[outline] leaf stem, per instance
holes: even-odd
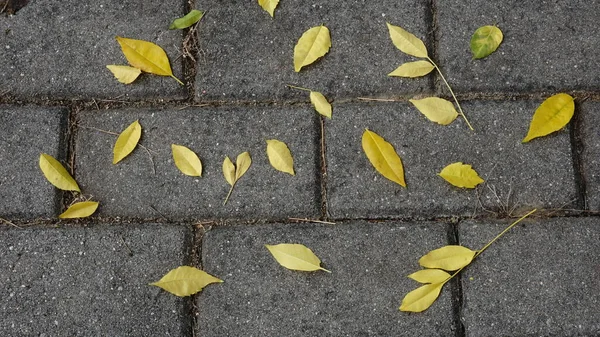
[[[177,81],[180,85],[184,85],[184,83],[178,79],[178,78],[173,75],[170,76]]]
[[[224,201],[223,205],[224,207],[230,197],[231,194],[235,185],[235,182],[231,187]]]
[[[307,91],[311,92],[312,90],[302,87],[291,85],[287,84],[289,85],[286,85],[287,87],[300,90]]]
[[[443,74],[438,66],[432,59],[427,56],[427,58],[433,65],[440,75],[450,92],[459,110],[461,116],[462,116],[470,130],[474,131],[474,129],[466,117],[453,91]]]

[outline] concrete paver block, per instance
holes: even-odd
[[[586,187],[586,199],[588,208],[593,211],[600,211],[600,119],[598,115],[600,108],[599,102],[583,102],[580,109],[582,114],[579,133],[578,137],[581,139],[583,146],[580,160],[583,171],[583,176]]]

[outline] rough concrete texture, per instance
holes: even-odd
[[[600,282],[598,277],[600,270],[600,224],[597,218],[557,218],[553,219],[528,220],[518,225],[485,251],[462,275],[462,286],[464,296],[462,318],[468,337],[520,336],[600,336]],[[487,221],[478,223],[466,222],[460,224],[460,243],[473,249],[479,249],[509,225],[510,221],[495,223]]]
[[[586,188],[586,203],[588,208],[593,211],[600,211],[600,119],[600,103],[591,101],[582,103],[578,112],[581,112],[580,123],[580,132],[578,135],[583,146],[581,150],[581,164],[583,171],[583,178]]]
[[[60,194],[57,189],[46,180],[39,167],[39,158],[41,153],[46,153],[65,163],[66,151],[64,144],[65,133],[68,110],[61,108],[56,108],[28,106],[18,107],[6,105],[0,105],[0,125],[3,129],[0,133],[0,217],[14,217],[25,218],[48,217],[56,215]]]
[[[436,4],[437,20],[438,57],[440,65],[454,89],[458,91],[511,92],[563,91],[596,89],[600,84],[600,79],[592,69],[600,62],[600,56],[597,52],[597,47],[600,43],[600,35],[588,33],[596,30],[600,6],[599,2],[563,0],[541,1],[524,1],[512,0],[499,2],[476,0],[474,1],[441,1]],[[469,45],[471,37],[477,28],[485,25],[496,25],[503,31],[504,41],[495,53],[482,60],[473,60]]]
[[[381,1],[347,0],[320,1],[315,3],[292,1],[280,1],[273,20],[255,1],[241,2],[237,1],[210,0],[197,4],[198,9],[209,9],[198,30],[200,51],[196,84],[196,98],[202,101],[225,100],[246,100],[269,101],[277,99],[299,101],[308,100],[305,92],[285,88],[288,83],[321,92],[330,99],[351,98],[362,96],[392,96],[431,90],[431,78],[413,79],[390,78],[386,76],[401,64],[414,59],[395,48],[390,39],[386,22],[402,26],[422,39],[427,39],[431,11],[427,6],[429,1],[385,0]],[[332,46],[328,54],[320,60],[296,73],[293,64],[294,46],[305,31],[322,24],[328,27],[331,34]]]
[[[529,122],[540,101],[505,101],[471,101],[462,103],[463,109],[475,128],[475,132],[469,130],[464,122],[458,119],[448,126],[442,126],[429,121],[409,103],[347,104],[336,106],[336,119],[326,123],[327,165],[327,195],[330,215],[336,218],[367,217],[371,218],[402,217],[470,216],[475,212],[487,214],[481,207],[503,215],[513,209],[533,207],[558,208],[576,201],[576,191],[568,132],[564,131],[526,144],[520,144],[528,129]],[[377,133],[393,145],[403,161],[407,185],[406,189],[386,179],[375,171],[362,149],[361,140],[365,127]],[[475,190],[461,189],[452,186],[437,175],[445,166],[455,162],[469,163],[487,183]]]
[[[320,213],[320,127],[317,115],[310,106],[292,108],[275,106],[263,107],[249,107],[197,108],[161,110],[114,110],[109,112],[89,111],[81,113],[76,151],[77,178],[86,193],[93,195],[101,202],[98,215],[146,218],[184,218],[188,219],[209,218],[257,218],[318,217]],[[91,128],[120,132],[138,118],[144,131],[141,142],[152,154],[152,163],[149,154],[139,146],[132,154],[117,165],[112,165],[112,150],[117,137]],[[227,205],[222,205],[230,187],[223,177],[222,164],[227,155],[235,162],[237,155],[248,150],[252,159],[252,165],[245,175],[237,182]],[[277,171],[270,166],[266,153],[266,139],[277,139],[287,144],[294,158],[295,176]],[[189,177],[181,173],[174,164],[171,149],[173,143],[186,146],[197,153],[203,164],[203,177]]]
[[[399,312],[398,308],[404,295],[420,285],[405,276],[419,269],[417,259],[430,250],[446,244],[446,226],[442,223],[392,223],[382,224],[361,222],[326,225],[298,224],[226,227],[214,228],[206,233],[203,242],[203,265],[205,270],[222,278],[226,282],[206,288],[198,299],[199,316],[197,329],[199,336],[429,336],[450,336],[454,334],[449,285],[444,289],[437,302],[426,312],[416,315]],[[300,243],[306,245],[321,259],[323,267],[329,269],[332,273],[292,271],[279,266],[263,244]]]
[[[91,2],[72,0],[39,0],[30,2],[13,16],[0,15],[0,57],[3,61],[0,91],[18,99],[45,98],[117,98],[123,100],[134,98],[186,98],[186,89],[169,77],[142,74],[135,84],[126,86],[118,82],[105,66],[111,64],[126,65],[127,61],[123,54],[115,36],[146,40],[160,45],[169,56],[174,74],[182,80],[182,62],[180,57],[183,37],[180,30],[168,31],[169,21],[184,14],[184,1],[149,1],[145,0],[127,1],[102,0]]]
[[[185,301],[147,284],[159,279],[170,270],[188,262],[186,256],[191,233],[184,226],[148,225],[123,227],[101,226],[89,228],[35,229],[2,231],[0,238],[0,276],[3,285],[0,289],[0,335],[5,336],[187,336],[190,328],[190,317],[185,315],[189,307]]]

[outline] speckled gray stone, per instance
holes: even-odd
[[[131,85],[124,85],[118,82],[105,66],[111,64],[126,65],[127,61],[123,54],[115,36],[146,40],[160,45],[169,55],[174,74],[181,79],[182,69],[180,54],[183,36],[181,30],[169,31],[168,27],[171,20],[184,14],[184,1],[149,1],[145,0],[127,1],[102,0],[91,2],[72,0],[32,0],[14,16],[0,15],[0,58],[2,62],[2,75],[0,79],[0,92],[8,91],[8,95],[20,99],[43,98],[57,99],[64,98],[116,98],[120,100],[146,98],[183,98],[187,96],[185,88],[171,78],[144,74]]]
[[[0,335],[5,336],[187,336],[192,318],[187,314],[189,303],[158,288],[147,284],[158,280],[170,270],[188,262],[187,255],[191,239],[190,231],[182,226],[154,225],[124,227],[98,226],[91,228],[69,228],[6,230],[0,232],[0,278],[3,285],[0,289]]]
[[[330,215],[336,218],[355,218],[465,216],[484,213],[480,203],[488,210],[502,214],[513,209],[533,207],[558,208],[576,200],[576,195],[568,131],[564,131],[524,144],[520,143],[527,133],[529,122],[536,108],[542,102],[536,101],[471,101],[462,103],[463,109],[475,128],[474,132],[459,118],[447,127],[429,121],[409,103],[347,104],[336,106],[337,118],[326,123],[327,165],[327,196]],[[386,179],[375,171],[362,149],[361,140],[365,127],[377,133],[393,145],[403,161],[407,185],[406,189]],[[437,175],[445,166],[455,162],[470,164],[487,183],[476,190],[460,189],[452,186]]]
[[[207,337],[218,336],[431,336],[454,336],[449,285],[445,288],[436,303],[425,312],[417,315],[400,312],[398,308],[404,295],[420,285],[405,276],[419,269],[417,259],[430,250],[446,244],[446,226],[442,223],[386,223],[350,222],[333,225],[289,224],[214,228],[206,233],[203,242],[203,266],[206,271],[222,278],[224,283],[206,288],[198,299],[198,335]],[[288,270],[278,265],[263,244],[300,243],[310,248],[321,259],[323,267],[331,270],[331,274],[321,271],[308,273]]]
[[[589,33],[597,30],[597,19],[600,14],[600,2],[578,0],[522,1],[517,0],[497,1],[474,0],[475,1],[441,1],[436,4],[437,20],[438,55],[440,65],[447,76],[448,80],[456,91],[509,92],[532,92],[547,91],[552,92],[574,90],[595,90],[600,84],[600,79],[593,70],[600,61],[597,47],[600,43],[600,35]],[[473,60],[469,45],[471,37],[477,28],[485,25],[496,25],[504,32],[504,41],[495,53],[482,60]]]
[[[593,211],[600,211],[600,119],[599,113],[600,111],[600,104],[597,102],[589,101],[581,104],[580,108],[581,116],[580,131],[578,135],[583,145],[581,152],[582,173],[586,188],[586,202],[589,209]]]
[[[431,12],[428,1],[386,0],[378,1],[356,0],[333,0],[312,2],[290,1],[281,1],[275,11],[274,20],[254,1],[243,2],[231,0],[207,0],[196,5],[200,8],[210,10],[199,25],[199,58],[196,82],[196,98],[202,101],[225,100],[253,100],[262,101],[285,100],[302,101],[308,99],[305,92],[285,88],[288,83],[321,92],[330,99],[353,98],[360,96],[393,96],[431,90],[431,78],[413,79],[390,78],[386,75],[403,63],[414,59],[396,49],[390,39],[386,22],[401,26],[425,40],[430,26]],[[323,23],[331,32],[332,46],[328,54],[320,60],[296,73],[293,64],[294,46],[305,31]]]
[[[467,337],[521,336],[600,336],[600,268],[600,222],[598,218],[556,218],[532,221],[528,220],[518,225],[486,250],[462,275],[462,285],[464,297],[462,317]],[[479,249],[509,225],[510,221],[498,223],[486,221],[460,223],[460,243],[472,249]]]
[[[76,176],[83,189],[100,201],[99,215],[115,217],[159,218],[164,216],[170,219],[257,218],[318,217],[320,213],[320,127],[317,115],[311,107],[254,106],[244,107],[169,109],[90,111],[81,113],[76,148]],[[151,151],[156,173],[148,153],[141,146],[116,166],[112,164],[112,150],[117,137],[91,128],[120,132],[138,118],[143,129],[141,144]],[[237,183],[226,206],[222,205],[230,187],[223,177],[222,164],[226,155],[234,160],[243,151],[249,151],[253,165]],[[295,176],[277,171],[270,166],[266,153],[266,139],[277,139],[287,144],[294,158]],[[187,177],[174,166],[171,149],[173,143],[186,146],[196,152],[203,164],[203,177]]]
[[[68,111],[63,108],[52,107],[20,106],[0,105],[0,217],[13,218],[24,218],[51,217],[56,215],[60,194],[57,189],[46,180],[39,167],[39,158],[41,153],[46,153],[64,162],[66,151],[64,144]]]

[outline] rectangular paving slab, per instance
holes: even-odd
[[[105,65],[127,65],[127,61],[123,54],[115,36],[146,40],[160,45],[169,56],[174,74],[182,80],[182,62],[180,57],[183,38],[180,30],[169,31],[168,26],[172,20],[184,14],[184,1],[139,0],[126,2],[111,0],[89,2],[74,0],[39,0],[30,2],[13,16],[0,15],[0,56],[3,74],[0,78],[0,92],[7,91],[9,96],[21,99],[42,98],[58,99],[63,98],[116,98],[120,99],[159,98],[186,98],[186,89],[171,78],[144,74],[129,86],[118,82]]]
[[[567,0],[555,0],[550,2],[530,1],[487,1],[483,0],[465,1],[441,1],[436,4],[437,22],[438,56],[440,65],[454,89],[459,92],[464,91],[499,92],[524,92],[586,90],[595,90],[600,84],[600,79],[592,69],[600,60],[597,47],[600,43],[600,35],[588,33],[596,30],[598,17],[600,13],[600,2],[575,2]],[[469,45],[471,37],[477,28],[486,25],[497,25],[503,32],[504,40],[496,52],[485,59],[473,60]]]
[[[320,127],[317,115],[311,107],[249,106],[241,107],[170,109],[87,111],[80,114],[79,129],[76,146],[76,176],[86,194],[92,194],[101,204],[97,215],[114,217],[210,219],[217,218],[255,218],[319,217],[320,213]],[[100,131],[120,132],[138,118],[143,130],[141,142],[150,152],[139,146],[131,155],[116,165],[112,165],[113,149],[117,137]],[[266,153],[267,139],[277,139],[287,144],[294,159],[295,176],[274,170],[269,163]],[[249,151],[252,161],[251,167],[237,183],[227,204],[222,205],[230,188],[223,175],[222,164],[227,155],[235,162],[238,154]],[[170,144],[184,145],[194,151],[203,163],[202,177],[189,177],[180,172],[174,164]]]
[[[436,303],[425,312],[418,314],[401,313],[398,308],[404,295],[420,285],[405,276],[419,269],[417,259],[430,250],[446,244],[447,226],[442,223],[383,223],[349,222],[334,225],[288,224],[249,226],[215,227],[207,232],[203,240],[203,266],[206,271],[223,279],[224,283],[207,287],[198,298],[198,336],[205,336],[450,336],[454,335],[449,285],[444,289]],[[264,244],[299,243],[308,247],[320,258],[323,267],[332,272],[302,272],[285,269],[276,262]]]
[[[186,301],[147,284],[157,281],[170,270],[188,262],[188,252],[191,239],[190,231],[183,226],[147,225],[122,227],[106,226],[95,226],[91,228],[55,228],[51,229],[33,228],[22,230],[5,230],[0,233],[0,278],[3,285],[0,289],[0,334],[6,336],[187,336],[190,328],[189,306]]]
[[[581,104],[579,111],[581,114],[579,126],[578,135],[583,146],[581,149],[581,163],[583,177],[586,188],[586,199],[587,207],[593,211],[600,211],[600,118],[600,102],[589,101]]]
[[[254,1],[241,2],[237,1],[207,0],[196,5],[200,8],[209,10],[199,26],[199,58],[196,82],[196,99],[204,101],[224,100],[261,101],[286,100],[302,101],[307,99],[307,93],[286,88],[287,83],[321,92],[330,99],[351,98],[362,96],[393,96],[430,90],[431,78],[413,79],[392,78],[386,76],[402,63],[413,59],[393,47],[385,22],[401,25],[425,41],[431,24],[431,14],[428,1],[388,0],[366,2],[362,1],[331,0],[312,3],[293,1],[280,1],[273,18]],[[332,47],[322,59],[296,73],[294,69],[294,46],[306,30],[321,25],[329,27]]]
[[[596,218],[558,218],[552,219],[527,220],[513,229],[491,246],[462,273],[462,286],[464,296],[462,318],[468,337],[520,336],[600,336],[600,291],[600,282],[598,278],[600,270],[600,221]],[[460,243],[472,249],[480,249],[512,222],[506,221],[496,223],[488,221],[484,222],[465,222],[460,224]]]
[[[327,201],[329,214],[335,218],[425,217],[486,214],[486,210],[501,214],[510,213],[513,208],[534,207],[557,208],[577,201],[568,131],[564,131],[526,144],[521,143],[528,130],[529,121],[541,101],[470,101],[462,103],[463,109],[476,130],[471,132],[460,118],[446,127],[429,121],[408,102],[337,105],[334,119],[326,122],[327,172]],[[363,151],[361,140],[366,127],[392,144],[403,162],[407,188],[391,182],[376,172]],[[445,166],[455,162],[470,164],[486,182],[475,190],[463,189],[452,186],[437,175]]]
[[[17,218],[51,217],[56,215],[60,199],[60,192],[46,180],[39,167],[39,158],[41,153],[46,153],[61,161],[64,165],[66,156],[65,135],[68,112],[65,108],[54,107],[20,106],[0,105],[0,124],[2,128],[0,135],[0,217]]]

